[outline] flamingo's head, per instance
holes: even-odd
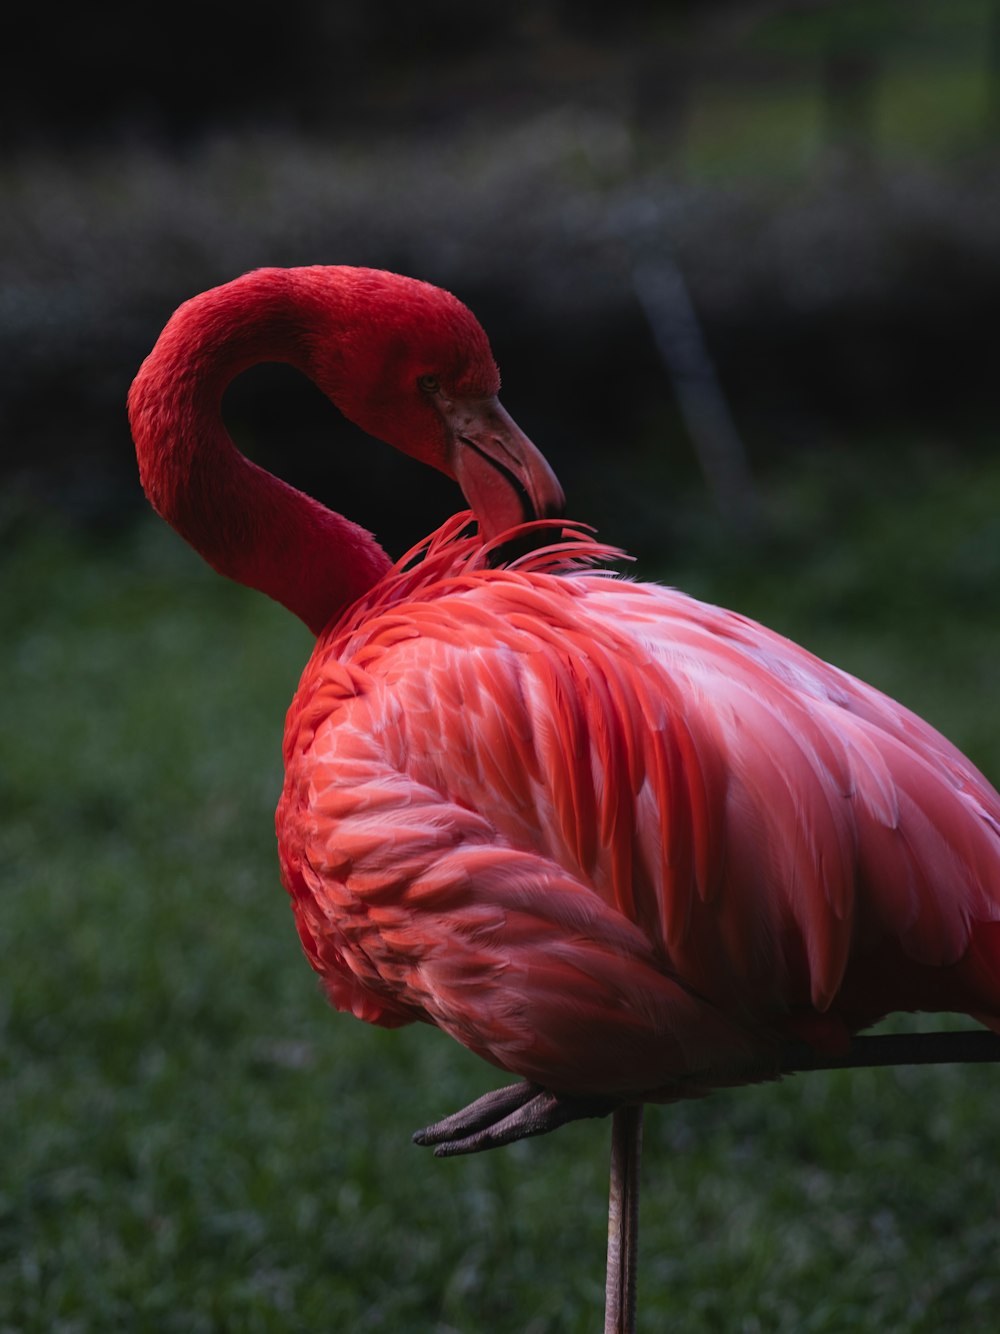
[[[565,504],[562,490],[549,464],[498,402],[499,375],[485,332],[467,307],[449,293],[423,282],[378,270],[331,268],[330,303],[319,307],[311,324],[309,354],[310,374],[346,416],[369,433],[456,479],[488,539],[530,519],[561,516]]]

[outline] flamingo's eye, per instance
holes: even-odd
[[[429,394],[434,394],[440,391],[440,381],[436,376],[429,374],[419,376],[418,383],[421,390]]]

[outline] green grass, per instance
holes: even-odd
[[[740,77],[738,70],[700,80],[690,93],[680,162],[693,177],[728,181],[762,177],[778,181],[799,178],[838,145],[833,138],[828,99],[821,81],[823,60],[835,51],[873,59],[872,107],[864,118],[865,154],[884,162],[946,163],[977,152],[991,152],[995,135],[991,106],[993,72],[989,64],[993,0],[953,0],[948,4],[866,0],[841,1],[833,10],[785,9],[750,29],[746,49],[764,57],[780,57],[781,77]]]
[[[3,941],[0,1220],[0,1332],[169,1331],[594,1331],[602,1312],[607,1124],[591,1122],[481,1158],[439,1163],[409,1144],[410,1131],[493,1085],[496,1074],[432,1030],[378,1031],[328,1010],[301,955],[275,867],[272,827],[282,719],[310,640],[280,608],[219,580],[152,518],[130,535],[101,546],[53,530],[9,539],[3,564],[3,653],[0,665],[0,937]],[[807,1076],[648,1114],[639,1322],[643,1331],[991,1331],[999,1306],[997,1073],[985,1067]],[[734,555],[703,520],[688,534],[689,565],[669,577],[775,624],[930,714],[993,775],[1000,774],[997,685],[1000,656],[1000,463],[986,459],[954,463],[910,451],[901,469],[888,453],[851,467],[832,459],[803,460],[766,490],[773,537],[755,555]]]

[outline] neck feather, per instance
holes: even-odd
[[[154,508],[220,573],[277,599],[318,634],[341,609],[370,589],[390,566],[389,558],[369,533],[247,460],[235,447],[221,419],[222,396],[231,379],[250,366],[265,361],[287,362],[309,373],[305,341],[316,307],[307,270],[260,270],[189,301],[175,313],[136,378],[129,397],[129,412],[143,486]],[[329,278],[324,285],[325,328],[330,329]]]

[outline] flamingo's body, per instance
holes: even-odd
[[[669,1100],[773,1074],[781,1047],[794,1039],[836,1053],[855,1032],[893,1010],[958,1010],[1000,1029],[1000,796],[952,745],[904,707],[751,621],[657,586],[627,582],[588,568],[605,550],[551,520],[531,529],[542,550],[492,569],[487,548],[455,520],[432,538],[421,562],[392,568],[368,536],[239,460],[217,421],[218,386],[249,361],[274,357],[274,326],[282,330],[281,358],[299,363],[361,424],[460,477],[488,535],[556,506],[558,489],[535,455],[495,449],[462,430],[475,470],[410,435],[401,408],[385,430],[374,367],[365,403],[316,358],[318,310],[344,287],[358,328],[365,314],[358,292],[377,295],[373,326],[391,325],[391,298],[434,292],[403,279],[327,278],[358,270],[299,270],[314,275],[292,302],[307,334],[290,332],[288,311],[254,322],[259,299],[293,280],[251,275],[183,309],[136,381],[131,409],[146,485],[155,503],[219,568],[282,599],[321,633],[288,716],[278,831],[283,873],[305,950],[335,1005],[376,1024],[429,1020],[492,1062],[561,1098]],[[407,373],[435,394],[448,374],[446,419],[454,419],[462,372],[450,371],[420,348],[421,321],[407,323]],[[480,346],[466,333],[476,361],[474,397],[491,393]],[[236,483],[213,478],[197,451],[205,444]],[[231,514],[226,487],[253,513]],[[211,393],[198,387],[213,367]]]
[[[768,1072],[780,1044],[802,1038],[830,1051],[845,1049],[851,1033],[895,1009],[960,1009],[1000,1019],[1000,797],[948,742],[905,708],[759,625],[666,588],[583,573],[484,569],[478,542],[452,534],[433,543],[427,578],[388,579],[321,637],[289,714],[285,754],[287,778],[278,819],[284,870],[306,951],[337,1007],[379,1024],[428,1019],[499,1066],[555,1090],[668,1099]]]

